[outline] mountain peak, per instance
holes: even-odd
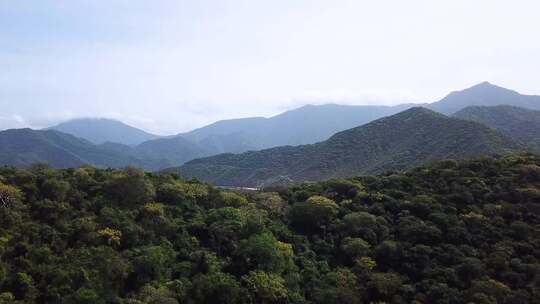
[[[434,111],[422,106],[415,106],[401,112],[402,113],[416,113],[421,114],[426,113],[430,113],[440,115]]]
[[[511,90],[491,83],[487,81],[484,81],[469,88],[465,89],[464,90],[455,92],[456,93],[471,91],[479,91],[488,92],[490,91],[499,93],[500,92],[507,92],[518,93],[516,92]]]
[[[410,117],[427,116],[439,117],[444,116],[446,116],[442,114],[434,111],[425,107],[419,106],[415,106],[394,115],[386,117],[387,118],[402,118],[406,117],[406,118]]]
[[[128,125],[120,121],[106,118],[76,118],[49,128],[51,130],[55,130],[70,134],[88,140],[93,143],[100,144],[107,142],[115,142],[127,145],[135,145],[158,137],[157,135],[151,134],[144,131]]]
[[[487,81],[482,81],[484,82],[481,82],[473,86],[474,87],[497,87],[497,86]]]
[[[429,108],[445,114],[452,114],[468,106],[485,106],[510,105],[532,109],[536,109],[540,108],[539,97],[537,96],[522,95],[518,92],[495,85],[486,81],[463,90],[452,92],[439,101],[429,105]]]

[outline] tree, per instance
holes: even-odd
[[[98,231],[98,234],[104,238],[107,242],[109,245],[120,246],[120,243],[122,235],[121,231],[107,227]]]
[[[15,275],[15,279],[13,285],[13,292],[16,298],[25,300],[31,302],[38,296],[38,291],[35,284],[33,277],[28,274],[23,272],[20,272]]]
[[[340,207],[333,201],[322,196],[311,196],[306,202],[300,203],[296,203],[292,208],[290,212],[290,216],[292,223],[297,229],[311,232],[319,230],[329,224],[337,215]]]
[[[431,245],[436,244],[440,241],[442,236],[442,232],[438,228],[431,224],[431,225],[413,216],[406,216],[399,219],[398,228],[400,239],[406,241],[414,243],[419,243]]]
[[[158,201],[172,205],[184,205],[188,203],[194,203],[198,201],[206,198],[209,194],[209,190],[206,185],[194,182],[171,181],[158,185],[156,193]]]
[[[105,300],[101,298],[95,290],[86,288],[80,288],[72,295],[68,297],[64,301],[65,303],[72,304],[100,304],[105,303]]]
[[[472,301],[476,295],[482,294],[490,298],[495,299],[495,303],[503,303],[507,295],[510,294],[511,290],[508,286],[498,281],[491,279],[486,280],[477,280],[472,282],[472,286],[468,289],[466,293]]]
[[[376,216],[366,212],[354,212],[345,215],[343,219],[344,223],[348,230],[349,230],[353,233],[357,233],[363,229],[369,229],[373,230],[376,228],[377,222]]]
[[[248,205],[248,202],[246,198],[234,192],[221,192],[220,203],[220,207],[233,207],[237,208]]]
[[[169,278],[171,273],[171,266],[175,258],[175,253],[171,245],[166,243],[162,245],[150,246],[141,249],[133,260],[134,272],[133,274],[136,278],[137,286],[141,286],[152,281],[162,282]]]
[[[223,207],[225,208],[214,209],[208,212],[206,219],[210,236],[213,245],[219,256],[222,252],[227,253],[230,253],[235,246],[235,242],[240,238],[242,232],[246,226],[248,217],[245,211],[236,208],[228,207]]]
[[[179,303],[174,292],[170,290],[165,286],[161,286],[155,287],[149,284],[143,286],[135,298],[138,300],[137,303],[148,303],[171,304],[177,304]]]
[[[267,211],[269,216],[273,218],[277,218],[283,216],[287,207],[287,203],[283,200],[279,194],[274,192],[262,192],[255,197],[256,201],[257,207]]]
[[[236,253],[241,260],[239,267],[251,270],[260,269],[268,272],[281,273],[292,263],[292,257],[294,254],[292,251],[292,247],[288,244],[277,241],[275,237],[270,232],[260,234],[254,235],[249,238],[249,239],[241,241],[238,249]]]
[[[67,182],[59,179],[55,177],[49,177],[44,180],[40,188],[42,193],[44,197],[53,201],[61,202],[65,200],[68,192],[70,188],[70,184]]]
[[[337,195],[348,198],[352,198],[356,196],[359,192],[365,189],[363,185],[357,181],[352,180],[340,179],[334,179],[326,182],[324,184],[328,189],[329,192],[335,192]]]
[[[365,241],[361,238],[357,238],[347,237],[343,239],[342,244],[342,250],[350,257],[354,259],[360,257],[365,256],[369,253],[371,245]]]
[[[259,303],[263,304],[278,303],[287,303],[288,295],[288,291],[285,285],[285,280],[279,275],[257,270],[258,271],[253,271],[242,277],[242,281],[248,290],[249,291],[251,303]]]
[[[23,196],[22,192],[14,186],[6,185],[0,182],[0,202],[1,206],[6,207],[8,207],[14,203],[21,200]]]
[[[339,268],[334,271],[330,272],[326,275],[322,284],[314,293],[313,301],[316,303],[355,304],[363,303],[363,293],[358,283],[358,279],[355,274],[348,269],[344,268]]]
[[[229,304],[242,303],[244,295],[239,283],[232,275],[219,272],[196,275],[193,279],[193,287],[191,292],[191,296],[195,303],[212,304],[216,303]]]
[[[392,296],[396,294],[402,285],[402,280],[399,275],[392,273],[374,273],[370,275],[370,279],[367,285],[369,289],[371,295],[373,299],[382,300],[391,300]]]
[[[155,190],[154,186],[146,177],[144,172],[134,168],[127,168],[125,171],[116,173],[114,177],[110,180],[105,190],[110,198],[125,206],[132,206],[144,204],[153,201],[155,197]]]

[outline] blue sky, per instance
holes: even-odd
[[[540,41],[538,37],[540,5],[538,1],[461,0],[447,1],[361,1],[321,0],[221,1],[56,0],[0,0],[0,111],[0,129],[19,127],[43,127],[75,117],[111,117],[159,134],[171,134],[195,128],[219,119],[253,116],[267,116],[308,103],[389,104],[414,101],[421,102],[438,100],[451,90],[464,88],[485,80],[529,94],[540,94]]]

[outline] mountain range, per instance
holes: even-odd
[[[308,145],[279,147],[258,151],[253,151],[240,154],[224,154],[190,161],[180,168],[185,177],[195,177],[216,184],[227,186],[237,186],[260,187],[276,183],[306,181],[315,181],[339,177],[346,177],[361,174],[379,173],[388,170],[400,170],[428,162],[447,158],[458,159],[482,155],[500,154],[520,150],[520,145],[482,124],[450,117],[421,107],[415,107],[394,115],[376,120],[365,125],[337,133],[324,142]]]
[[[214,176],[227,176],[221,163],[212,171],[213,177],[203,171],[215,165],[214,161],[227,159],[227,165],[237,170],[254,170],[253,166],[237,165],[234,161],[249,162],[251,156],[264,159],[265,152],[275,162],[278,154],[288,159],[289,149],[294,155],[291,159],[312,159],[302,154],[304,150],[319,157],[320,166],[333,167],[333,162],[316,153],[353,153],[342,157],[356,159],[369,159],[370,166],[359,163],[350,170],[369,173],[391,168],[408,167],[395,164],[415,164],[404,154],[414,155],[421,152],[423,146],[407,146],[419,139],[401,143],[411,151],[391,149],[378,151],[371,143],[388,144],[392,136],[391,128],[403,128],[395,121],[387,121],[388,129],[384,132],[373,128],[370,122],[399,113],[418,105],[404,104],[396,106],[352,106],[327,104],[317,106],[309,105],[268,118],[256,117],[220,121],[202,128],[172,136],[160,137],[116,121],[103,119],[83,119],[70,121],[44,130],[8,130],[0,132],[0,164],[25,166],[38,162],[44,162],[56,167],[71,167],[87,164],[103,167],[121,167],[129,165],[141,167],[147,170],[159,170],[170,167],[177,167],[187,162],[183,169],[186,174],[221,183],[225,179]],[[510,138],[516,142],[512,145],[498,139],[491,143],[501,143],[500,150],[495,146],[486,146],[485,152],[507,151],[510,147],[525,146],[538,150],[539,131],[538,112],[533,110],[540,108],[540,96],[525,95],[484,82],[467,89],[451,93],[438,102],[421,104],[424,108],[415,112],[424,112],[430,109],[442,113],[431,120],[420,120],[418,127],[436,120],[446,121],[446,114],[460,119],[471,120],[476,123],[466,131],[481,137],[485,132],[472,129],[488,126],[506,139]],[[257,176],[250,185],[270,182],[274,179],[315,179],[346,174],[347,167],[337,168],[333,173],[324,168],[320,168],[320,174],[315,172],[316,167],[302,168],[305,173],[278,172],[265,167],[270,163],[265,162],[249,175]],[[358,141],[366,141],[367,150],[343,146],[347,143],[336,139],[355,128],[364,125],[377,134],[376,138],[359,137]],[[433,158],[472,155],[468,150],[454,152],[450,149],[445,151],[433,150]],[[222,153],[240,153],[240,156],[223,155],[190,162],[195,159],[209,157]],[[417,133],[410,130],[400,136],[409,137]],[[243,183],[246,175],[242,173],[235,177]],[[418,157],[423,161],[430,161],[430,156]],[[456,136],[447,139],[458,140],[454,131],[448,131]],[[429,134],[435,140],[438,135]],[[358,155],[358,151],[363,151],[364,155]]]
[[[224,120],[187,132],[161,138],[121,123],[107,120],[91,119],[76,120],[53,127],[53,129],[84,138],[95,143],[114,142],[134,146],[142,143],[143,158],[164,159],[171,165],[179,165],[192,159],[223,153],[240,153],[252,150],[259,150],[278,146],[311,144],[325,140],[334,134],[407,109],[419,105],[447,115],[451,115],[467,106],[486,106],[509,105],[540,111],[540,96],[526,95],[485,82],[466,89],[453,92],[437,102],[421,104],[404,104],[392,106],[340,105],[335,104],[317,105],[308,105],[268,118],[258,117]]]
[[[297,145],[315,143],[326,139],[337,132],[367,123],[375,119],[397,113],[412,106],[408,104],[393,106],[357,106],[330,104],[323,105],[308,105],[268,118],[259,117],[219,121],[208,126],[178,135],[192,141],[199,143],[206,142],[210,144],[218,142],[220,137],[226,137],[227,141],[220,142],[229,142],[234,138],[238,145],[230,147],[220,144],[214,144],[221,152],[239,153],[249,150],[256,150],[285,145]]]

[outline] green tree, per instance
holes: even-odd
[[[339,268],[334,271],[330,272],[326,275],[322,284],[314,293],[313,301],[316,303],[333,303],[356,304],[363,303],[363,293],[358,283],[358,279],[355,274],[348,269],[344,268]]]
[[[153,184],[147,178],[144,172],[134,168],[129,168],[124,171],[115,173],[115,175],[108,183],[105,190],[108,196],[115,201],[125,206],[133,206],[148,203],[155,199],[155,189]]]
[[[241,241],[237,254],[241,260],[240,261],[240,267],[250,270],[260,269],[270,272],[281,273],[288,268],[289,268],[292,263],[292,258],[294,254],[290,245],[278,241],[271,233],[267,232],[262,234],[252,235],[249,239]]]
[[[354,259],[360,257],[368,255],[370,251],[370,244],[365,241],[361,238],[355,238],[347,237],[343,239],[342,244],[342,250],[350,257]]]
[[[391,300],[392,296],[396,294],[402,286],[402,280],[400,276],[396,274],[392,273],[374,273],[370,275],[369,281],[367,285],[371,295],[373,299],[382,300]]]
[[[259,303],[263,304],[278,303],[288,303],[288,291],[285,285],[285,280],[279,275],[257,270],[258,271],[253,271],[241,278],[243,283],[249,291],[251,303]]]
[[[245,295],[238,281],[232,275],[219,272],[196,275],[193,279],[193,287],[191,292],[191,296],[195,303],[202,303],[206,304],[221,303],[226,304],[241,303],[246,302],[243,300]]]
[[[290,216],[292,223],[297,229],[312,232],[326,227],[337,215],[339,211],[339,207],[333,200],[320,196],[312,196],[305,202],[294,204],[291,209]]]
[[[138,251],[136,256],[133,260],[134,272],[138,286],[141,286],[152,281],[156,281],[161,282],[166,280],[170,277],[172,264],[175,258],[175,252],[170,244],[165,244],[159,245],[145,247]]]

